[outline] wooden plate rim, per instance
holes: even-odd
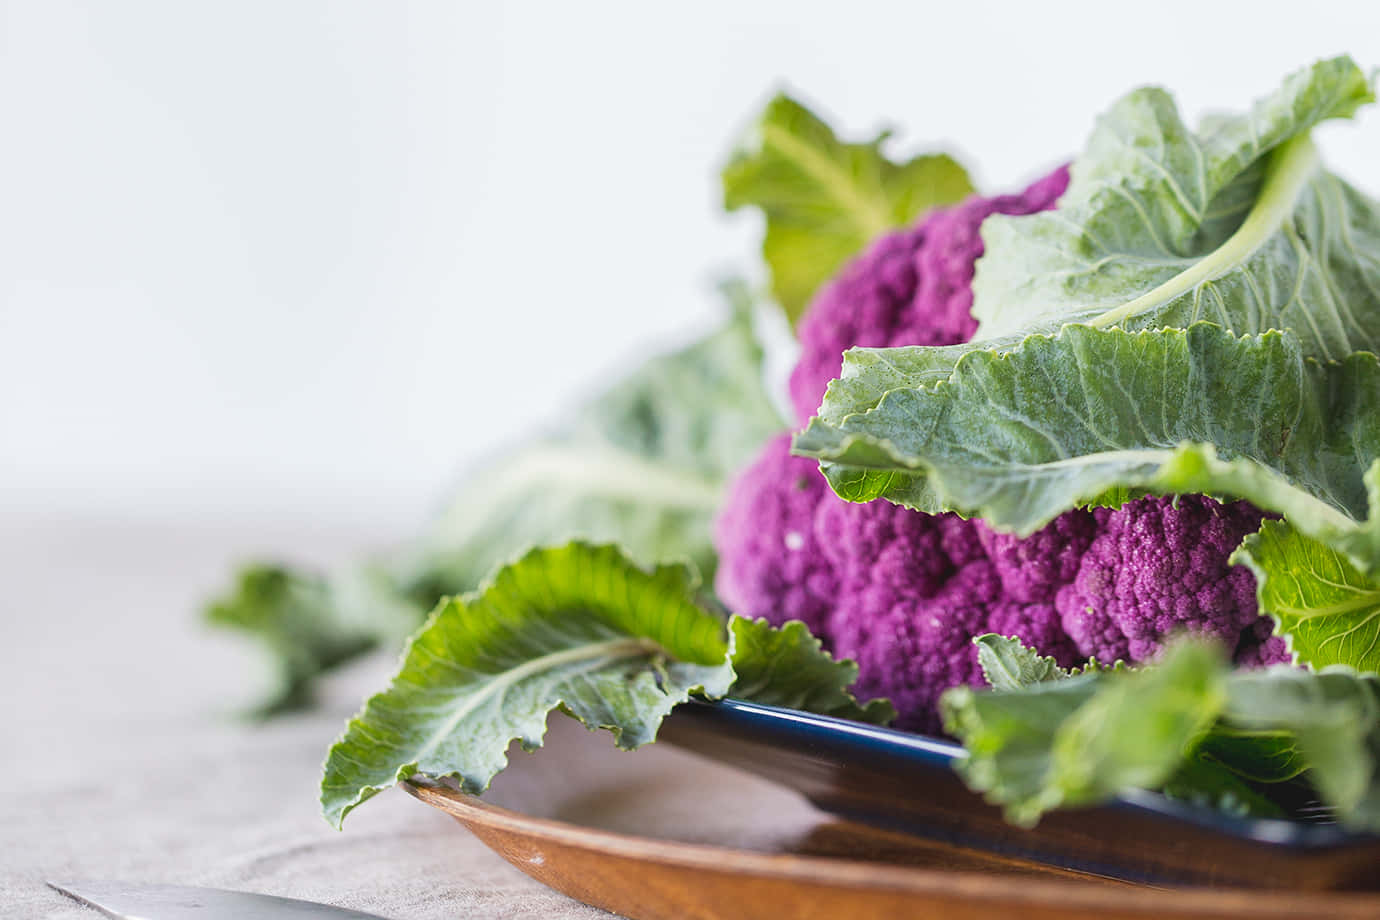
[[[1268,890],[1137,887],[1091,881],[1006,877],[981,872],[881,865],[827,857],[771,853],[642,837],[530,816],[482,800],[447,786],[415,778],[401,784],[414,797],[453,816],[463,824],[622,858],[724,874],[774,878],[817,884],[939,897],[954,897],[993,904],[1024,903],[1049,909],[1094,910],[1107,907],[1110,895],[1120,911],[1167,915],[1235,915],[1261,917],[1295,917],[1308,915],[1380,916],[1380,894],[1288,891]]]

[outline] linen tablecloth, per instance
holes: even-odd
[[[293,548],[322,563],[341,563],[370,542],[361,531],[306,520],[294,526],[242,520],[228,524],[8,516],[0,533],[6,637],[0,645],[0,763],[6,783],[0,830],[0,914],[82,920],[96,915],[44,887],[43,879],[103,878],[223,887],[317,900],[397,918],[588,918],[610,916],[551,891],[505,863],[452,820],[393,789],[352,814],[342,833],[329,829],[316,810],[316,784],[324,751],[366,693],[382,685],[394,656],[378,655],[327,683],[319,709],[254,725],[235,716],[266,677],[255,650],[201,626],[195,612],[209,594],[226,583],[233,558],[250,547]],[[588,794],[558,815],[567,820],[676,839],[751,844],[756,834],[778,838],[783,827],[815,821],[814,811],[790,793],[661,745],[628,755],[613,750],[606,735],[588,733],[558,716],[547,752],[515,756],[515,766],[494,788],[506,801],[540,813],[563,774],[595,778]]]

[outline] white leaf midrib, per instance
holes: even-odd
[[[1193,266],[1176,275],[1149,291],[1088,321],[1088,325],[1098,328],[1113,326],[1131,317],[1169,303],[1204,283],[1218,279],[1239,268],[1287,222],[1295,211],[1299,197],[1319,170],[1319,157],[1309,134],[1303,133],[1280,145],[1273,153],[1268,171],[1255,203],[1238,229],[1215,250],[1195,262]]]
[[[721,486],[709,478],[674,469],[621,449],[585,444],[546,443],[521,453],[495,476],[486,476],[474,487],[465,489],[441,516],[436,543],[465,544],[487,526],[491,513],[521,494],[530,493],[532,484],[549,483],[561,492],[631,499],[648,506],[710,512],[716,510],[721,498]]]

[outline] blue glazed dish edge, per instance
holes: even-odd
[[[697,702],[692,705],[712,712],[712,717],[726,728],[770,734],[777,744],[795,745],[801,750],[818,749],[822,744],[855,758],[858,763],[884,762],[888,769],[905,768],[952,771],[954,762],[965,753],[961,746],[951,741],[844,719],[729,698],[711,702]],[[1378,842],[1379,836],[1351,831],[1335,824],[1309,823],[1284,819],[1243,817],[1173,799],[1149,790],[1130,790],[1106,806],[1120,811],[1145,813],[1259,844],[1304,850],[1319,850]]]

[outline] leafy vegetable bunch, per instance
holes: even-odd
[[[933,515],[883,501],[851,503],[834,496],[810,457],[792,456],[786,434],[768,443],[758,459],[735,480],[717,523],[718,595],[733,611],[770,620],[801,619],[835,653],[854,657],[860,665],[859,693],[890,697],[899,709],[898,727],[930,732],[939,730],[938,699],[950,686],[985,684],[971,638],[990,631],[1020,639],[1067,666],[1088,659],[1141,661],[1152,657],[1173,631],[1187,629],[1223,642],[1239,663],[1258,665],[1287,659],[1284,644],[1258,610],[1253,576],[1228,560],[1245,535],[1260,528],[1262,513],[1243,501],[1227,505],[1202,497],[1143,497],[1117,508],[1073,509],[1030,536],[1006,534],[951,513]],[[790,379],[799,424],[806,424],[835,376],[848,343],[939,344],[968,341],[976,325],[971,316],[973,265],[982,252],[980,226],[991,213],[1018,215],[1049,209],[1066,189],[1070,175],[1062,167],[1018,195],[969,199],[957,207],[937,211],[917,226],[882,236],[817,295],[799,326],[803,354]]]
[[[1380,209],[1320,164],[1310,131],[1372,101],[1372,81],[1345,57],[1305,68],[1242,114],[1212,116],[1192,131],[1162,89],[1134,90],[1102,115],[1081,155],[1020,194],[980,199],[950,157],[885,158],[884,140],[847,144],[795,101],[774,99],[725,173],[726,205],[764,211],[773,300],[798,324],[802,352],[789,386],[798,433],[789,437],[765,390],[746,289],[729,287],[734,313],[727,327],[681,352],[654,359],[546,436],[474,476],[431,532],[398,554],[328,579],[260,566],[211,615],[265,637],[284,661],[280,704],[305,700],[315,673],[408,631],[442,598],[408,645],[396,679],[352,720],[327,759],[321,804],[332,822],[380,789],[416,773],[453,777],[476,793],[504,766],[510,741],[535,748],[555,708],[637,747],[683,699],[731,695],[826,713],[951,733],[965,742],[964,778],[1017,821],[1145,787],[1251,814],[1286,815],[1290,803],[1317,797],[1345,824],[1380,832],[1380,478]]]

